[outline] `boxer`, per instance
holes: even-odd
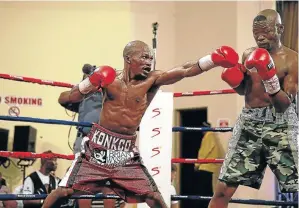
[[[245,96],[245,105],[235,125],[232,137],[229,143],[228,152],[222,167],[218,183],[213,197],[209,204],[209,208],[223,208],[228,206],[229,201],[237,189],[239,185],[243,185],[258,189],[260,188],[266,167],[268,165],[277,178],[282,192],[292,192],[296,193],[298,190],[298,147],[297,143],[298,129],[298,119],[295,109],[295,98],[298,92],[298,53],[288,48],[282,44],[280,39],[284,29],[279,14],[274,10],[267,9],[260,12],[253,20],[253,36],[258,46],[247,49],[243,54],[242,63],[230,68],[224,69],[222,75],[222,79],[228,83],[239,94]]]
[[[225,46],[221,47],[209,55],[195,61],[189,62],[168,71],[151,70],[153,59],[152,51],[147,44],[141,41],[132,41],[126,45],[123,51],[124,65],[123,72],[116,77],[116,72],[111,66],[102,66],[96,69],[89,77],[85,79],[71,90],[68,95],[70,102],[79,102],[86,95],[95,92],[101,87],[104,95],[103,100],[103,107],[98,124],[94,124],[88,135],[83,138],[81,153],[77,155],[70,168],[59,185],[60,187],[49,195],[46,199],[43,206],[44,208],[53,207],[58,207],[59,199],[70,196],[75,193],[101,193],[103,188],[108,188],[113,191],[128,203],[145,202],[151,207],[158,207],[165,208],[167,207],[153,179],[146,168],[143,164],[142,159],[135,145],[136,139],[136,132],[140,124],[142,117],[158,90],[160,86],[173,84],[187,77],[193,77],[218,66],[227,67],[231,67],[237,64],[238,60],[238,55],[232,48]]]

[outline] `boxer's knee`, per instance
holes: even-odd
[[[43,208],[52,208],[61,207],[59,206],[63,203],[64,199],[66,199],[71,196],[74,192],[74,190],[70,188],[68,188],[58,187],[57,189],[53,190],[50,194],[46,199],[42,207]]]
[[[230,200],[233,195],[237,189],[238,187],[238,185],[229,185],[224,182],[218,181],[214,195],[217,198],[224,198]]]
[[[226,183],[219,181],[218,182],[216,186],[216,189],[209,205],[209,208],[223,208],[227,207],[230,200],[237,189],[238,186],[227,185]]]
[[[161,194],[162,193],[156,192],[151,192],[146,195],[146,201],[149,206],[155,208],[167,208],[167,206]]]
[[[60,187],[58,187],[55,191],[54,190],[55,194],[58,198],[63,198],[71,196],[74,192],[74,190],[70,188]]]

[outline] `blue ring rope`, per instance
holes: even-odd
[[[288,206],[298,206],[298,201],[274,201],[268,200],[246,199],[232,199],[231,198],[230,203],[249,204],[256,205],[283,206],[281,205]],[[47,196],[47,194],[39,194],[41,195],[35,194],[1,194],[0,197],[0,201],[3,200],[24,200],[41,199],[45,199]],[[98,194],[94,195],[73,195],[69,198],[74,199],[120,199],[120,197],[116,195],[109,194],[107,195],[101,194]],[[207,201],[211,200],[212,197],[207,196],[185,195],[172,195],[171,198],[173,200],[202,200]]]
[[[45,119],[28,117],[24,117],[4,116],[0,116],[0,120],[13,121],[19,121],[28,122],[39,123],[50,124],[67,125],[76,126],[91,127],[92,125],[92,123],[86,122],[78,122],[61,120],[53,119]],[[173,127],[172,130],[174,132],[183,132],[200,131],[204,131],[223,132],[227,132],[232,131],[233,128],[231,127],[216,127],[212,128],[206,127]]]

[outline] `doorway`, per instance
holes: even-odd
[[[201,171],[199,172],[194,170],[194,164],[181,164],[180,177],[181,185],[180,183],[181,191],[181,195],[193,195],[208,196],[212,196],[212,173]],[[195,131],[193,132],[182,132],[180,140],[181,158],[197,158],[199,150],[203,136],[202,132]],[[193,109],[181,110],[179,111],[180,119],[180,126],[191,127],[203,127],[203,122],[207,122],[207,108],[201,108],[199,109]],[[180,204],[181,204],[181,208],[189,208],[193,207],[200,208],[204,208],[208,207],[208,201],[190,200],[182,200]]]

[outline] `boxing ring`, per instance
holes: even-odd
[[[76,126],[91,127],[93,123],[83,122],[78,122],[62,120],[27,117],[17,117],[0,115],[0,120],[19,122],[32,122],[37,123],[61,125]],[[68,160],[73,160],[75,155],[69,155],[54,153],[42,153],[22,152],[0,151],[0,157],[24,159],[49,158],[56,158]],[[31,83],[58,87],[71,88],[75,85],[66,83],[21,76],[15,76],[13,75],[0,73],[0,78],[15,81]],[[230,203],[246,204],[253,205],[283,206],[291,206],[295,207],[298,206],[298,201],[273,201],[267,200],[245,199],[231,199]],[[45,199],[48,194],[0,194],[0,201],[9,200],[32,200]],[[225,89],[223,90],[204,91],[182,92],[178,92],[173,94],[174,97],[194,96],[210,95],[231,94],[235,93],[235,91],[231,89]],[[228,132],[232,131],[233,127],[215,127],[211,128],[207,127],[172,127],[172,132],[204,131],[223,132]],[[186,163],[190,164],[199,163],[221,163],[225,160],[215,158],[201,159],[175,158],[171,158],[171,163]],[[117,199],[120,197],[116,195],[95,194],[97,195],[74,195],[70,197],[73,199]],[[172,195],[170,200],[201,200],[208,201],[212,198],[207,196],[185,195]]]

